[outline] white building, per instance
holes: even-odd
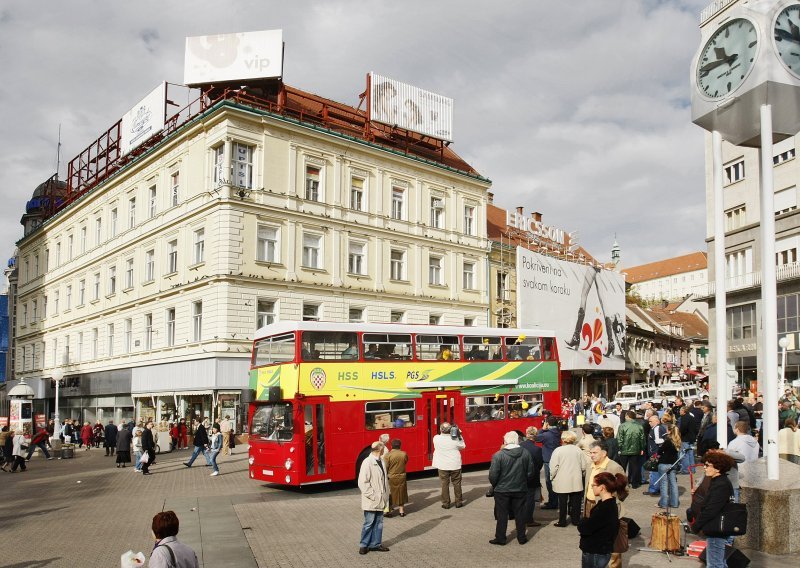
[[[37,412],[52,412],[53,391],[49,379],[62,364],[66,372],[61,391],[61,416],[85,420],[129,419],[133,416],[170,420],[178,417],[236,415],[241,423],[250,392],[248,386],[249,354],[255,328],[277,320],[386,321],[488,326],[486,207],[489,183],[445,145],[432,148],[428,138],[375,125],[367,137],[362,116],[355,109],[284,86],[280,94],[259,99],[224,99],[138,150],[134,159],[111,165],[108,175],[78,170],[92,182],[87,189],[68,187],[67,205],[41,222],[34,207],[23,219],[27,234],[19,242],[15,373],[37,389]]]
[[[694,293],[698,287],[704,287],[708,282],[707,257],[705,251],[692,253],[623,269],[627,276],[625,281],[631,284],[631,291],[643,299],[650,301],[670,301],[682,299]]]

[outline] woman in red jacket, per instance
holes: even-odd
[[[85,422],[80,431],[80,435],[86,450],[87,451],[91,449],[92,442],[93,430],[89,422]]]

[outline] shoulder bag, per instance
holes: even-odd
[[[629,550],[629,532],[628,522],[623,518],[619,518],[619,527],[612,549],[614,553],[623,553]]]
[[[746,504],[731,502],[727,503],[718,517],[709,523],[703,528],[703,532],[706,536],[713,537],[721,537],[740,536],[746,534],[748,517]]]
[[[646,471],[657,472],[658,470],[658,455],[655,453],[651,456],[644,462],[643,467]]]

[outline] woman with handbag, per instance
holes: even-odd
[[[659,490],[660,490],[660,498],[657,506],[660,508],[675,508],[679,507],[679,498],[676,468],[672,465],[678,461],[681,440],[678,428],[671,424],[667,425],[667,434],[663,442],[658,451],[658,467],[657,471],[661,478]]]
[[[582,518],[578,524],[578,529],[580,536],[580,548],[582,552],[582,568],[605,568],[609,563],[619,531],[619,516],[617,503],[614,494],[626,495],[627,478],[622,474],[613,475],[607,472],[602,472],[596,475],[591,486],[597,504],[593,507],[589,517]]]
[[[705,476],[711,479],[701,510],[692,524],[692,528],[695,533],[703,532],[706,537],[706,568],[726,568],[725,551],[726,540],[724,536],[711,536],[716,534],[714,527],[719,524],[719,519],[725,507],[730,501],[733,495],[733,487],[726,474],[734,465],[734,459],[722,452],[716,451],[708,451],[704,457]]]

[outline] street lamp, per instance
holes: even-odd
[[[779,387],[779,397],[785,387],[785,376],[786,360],[787,348],[789,344],[789,340],[787,336],[784,336],[779,339],[778,344],[782,351],[782,361],[780,371],[781,371],[780,375],[781,383]]]
[[[54,424],[53,438],[52,442],[55,451],[55,446],[60,446],[60,435],[61,427],[59,415],[59,390],[60,382],[64,376],[64,372],[63,368],[59,366],[54,369],[52,375],[55,385],[55,401]]]

